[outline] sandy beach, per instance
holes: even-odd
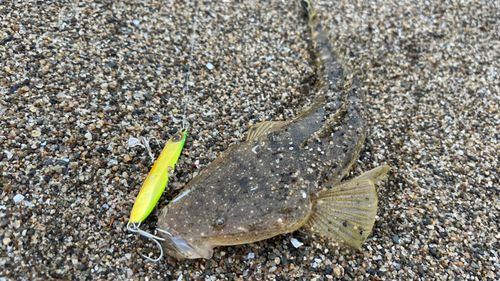
[[[362,89],[366,92],[369,130],[365,145],[347,178],[352,178],[380,165],[391,165],[388,178],[377,187],[379,198],[378,214],[372,234],[359,250],[339,248],[337,244],[301,230],[256,243],[216,248],[213,259],[184,260],[166,256],[155,264],[141,257],[141,252],[154,258],[160,254],[153,242],[127,231],[126,227],[135,198],[153,163],[144,148],[128,145],[131,138],[156,137],[162,144],[151,141],[152,152],[158,157],[164,143],[182,127],[183,103],[187,101],[188,138],[174,174],[157,207],[141,228],[153,233],[159,210],[170,202],[181,188],[231,145],[243,141],[247,128],[261,121],[290,120],[312,101],[317,90],[316,66],[309,30],[298,1],[114,1],[42,1],[0,0],[0,280],[450,280],[500,280],[499,254],[500,190],[499,156],[500,146],[500,3],[496,1],[314,1],[330,40],[356,68]],[[189,69],[188,93],[184,90]],[[292,238],[304,244],[297,248]],[[191,49],[193,29],[195,45]]]

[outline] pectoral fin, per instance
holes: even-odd
[[[246,141],[253,141],[257,139],[259,137],[269,132],[274,131],[288,123],[287,121],[263,121],[265,122],[258,123],[251,127],[247,135]]]
[[[308,222],[313,231],[328,237],[345,241],[351,247],[358,248],[362,245],[369,235],[374,225],[378,202],[378,197],[375,187],[375,183],[381,180],[389,170],[389,166],[383,166],[370,171],[350,181],[342,183],[336,186],[327,186],[327,189],[320,192],[318,197],[314,203],[313,210]]]

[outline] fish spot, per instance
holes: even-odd
[[[242,178],[238,180],[238,184],[239,184],[241,188],[245,188],[249,186],[248,185],[250,180],[248,177],[242,177]]]
[[[344,221],[343,224],[344,227],[347,227],[348,224],[347,221]]]
[[[213,223],[213,229],[216,230],[220,230],[224,228],[226,224],[226,219],[223,215],[216,218]]]

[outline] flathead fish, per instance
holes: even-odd
[[[306,11],[314,47],[317,54],[320,91],[311,105],[291,121],[264,122],[254,125],[247,134],[246,141],[230,147],[186,186],[160,213],[157,229],[161,237],[165,239],[162,243],[168,254],[181,258],[212,258],[214,247],[249,243],[266,239],[280,234],[292,232],[305,225],[313,232],[328,237],[345,241],[350,246],[359,248],[371,232],[375,219],[378,201],[375,184],[382,179],[389,170],[389,166],[378,167],[352,180],[341,182],[357,158],[366,136],[367,128],[365,105],[365,97],[349,67],[332,48],[325,37],[322,25],[310,0],[302,0],[301,4]]]

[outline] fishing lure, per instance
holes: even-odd
[[[154,240],[159,238],[139,229],[141,222],[145,220],[153,210],[161,196],[168,182],[168,177],[169,171],[174,169],[183,148],[187,135],[187,130],[183,129],[178,133],[171,137],[165,146],[160,155],[154,164],[143,184],[132,209],[127,229],[132,232],[136,232]],[[155,261],[147,257],[144,257],[150,260]],[[147,142],[146,147],[148,148]]]
[[[189,76],[191,65],[193,48],[195,41],[195,31],[197,28],[197,22],[194,22],[191,39],[190,57],[188,63],[188,70],[185,77],[186,83],[184,90],[185,96],[188,96],[188,101],[183,104],[183,111],[182,128],[180,132],[175,135],[168,141],[158,159],[152,168],[146,179],[134,204],[129,222],[127,226],[128,230],[139,234],[154,241],[157,245],[160,251],[160,257],[156,259],[150,258],[141,254],[141,256],[150,261],[157,262],[163,257],[163,248],[159,241],[165,241],[165,239],[154,235],[140,229],[140,224],[152,211],[164,190],[168,182],[168,175],[169,169],[174,169],[184,145],[187,135],[187,126],[186,122],[187,110],[187,105],[191,97],[189,93]],[[144,144],[149,151],[149,146],[146,141]],[[156,228],[159,232],[165,232],[164,230]],[[150,155],[153,159],[151,152]]]
[[[137,223],[146,219],[153,209],[161,196],[168,182],[168,175],[169,169],[174,169],[184,145],[187,134],[188,133],[184,130],[170,138],[148,175],[137,197],[133,207],[129,221]]]

